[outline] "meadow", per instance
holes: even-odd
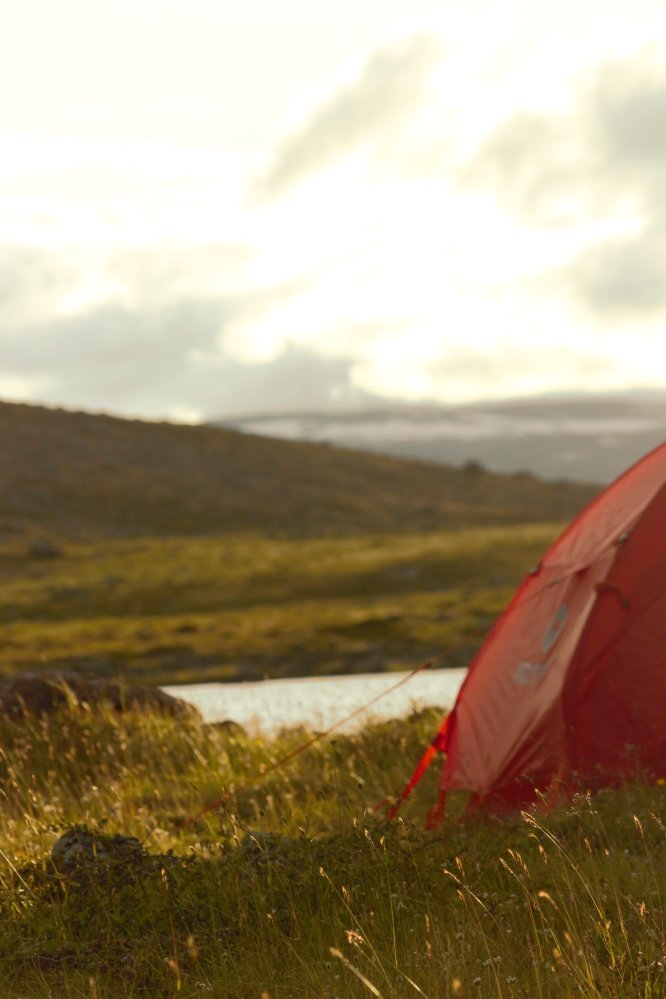
[[[515,587],[562,527],[557,523],[468,528],[419,534],[372,534],[359,537],[280,539],[252,536],[183,537],[60,542],[55,557],[35,559],[23,542],[0,547],[0,619],[4,638],[0,650],[0,673],[9,676],[20,670],[71,667],[163,684],[404,669],[445,653],[447,665],[465,665]]]

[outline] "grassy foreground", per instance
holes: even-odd
[[[270,763],[301,742],[304,732],[288,732],[269,742],[192,722],[76,710],[37,722],[5,723],[0,734],[0,994],[4,997],[114,999],[133,997],[232,997],[236,999],[349,999],[364,996],[640,997],[652,999],[666,994],[665,940],[666,844],[664,788],[635,786],[577,799],[566,809],[550,814],[462,826],[454,821],[462,801],[453,801],[444,827],[434,834],[423,831],[420,820],[435,792],[437,773],[429,773],[405,819],[388,825],[371,807],[398,789],[440,716],[435,711],[320,742],[270,774]],[[103,834],[120,832],[141,838],[145,853],[130,860],[97,859],[60,874],[47,861],[51,846],[63,829],[77,822]],[[224,792],[229,797],[217,811],[183,828],[181,821]]]

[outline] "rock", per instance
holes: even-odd
[[[209,722],[206,727],[211,728],[219,732],[232,738],[247,738],[247,732],[242,725],[230,719],[226,719],[218,721]]]
[[[155,712],[174,717],[201,720],[201,715],[195,707],[155,687],[127,685],[109,679],[66,671],[59,671],[54,673],[24,674],[10,681],[0,693],[0,716],[20,717],[26,715],[39,715],[50,714],[59,709],[84,703],[93,709],[100,704],[110,706],[118,712],[129,711]]]
[[[289,854],[299,847],[299,841],[292,837],[284,836],[282,834],[251,829],[247,829],[241,844],[241,851],[246,859],[257,864],[271,863],[281,865],[285,865],[289,857]]]
[[[74,825],[58,838],[51,849],[50,869],[45,872],[67,878],[72,890],[79,888],[89,901],[92,892],[101,890],[105,892],[147,877],[162,876],[162,871],[190,865],[195,858],[174,856],[171,852],[164,854],[150,854],[136,837],[116,833],[112,835],[102,833],[99,829],[91,829],[84,825]]]
[[[62,549],[56,543],[49,539],[44,538],[33,541],[30,546],[28,552],[29,556],[34,559],[51,559],[60,557],[64,554]]]
[[[81,868],[94,863],[114,861],[135,866],[141,863],[147,856],[138,838],[118,834],[111,836],[94,832],[83,826],[74,826],[65,832],[54,844],[51,851],[51,859],[54,867],[60,874],[70,874]]]

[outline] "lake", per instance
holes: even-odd
[[[196,706],[206,722],[231,720],[240,724],[251,733],[271,734],[283,727],[304,724],[315,729],[327,729],[394,686],[410,673],[392,672],[377,674],[295,678],[236,683],[210,683],[164,686],[163,690]],[[360,728],[371,719],[383,720],[407,714],[414,708],[429,706],[451,707],[467,672],[465,668],[424,671],[417,674],[345,724],[341,730],[350,731]]]

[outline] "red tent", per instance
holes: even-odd
[[[552,800],[577,788],[611,784],[640,773],[653,778],[666,776],[666,442],[612,483],[574,520],[522,584],[474,660],[455,703],[402,795],[406,798],[438,750],[445,754],[439,804],[430,815],[433,824],[441,815],[447,790],[462,789],[473,792],[470,806],[494,811],[511,810],[530,804],[541,792]]]

